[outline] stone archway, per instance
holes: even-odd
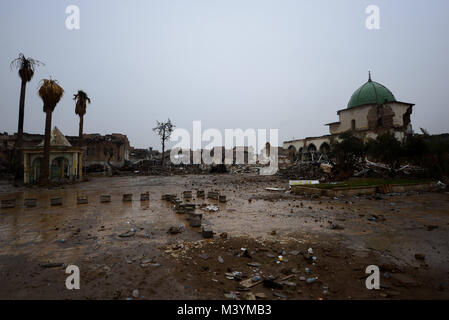
[[[69,160],[65,157],[61,156],[62,157],[57,157],[52,160],[51,165],[50,176],[52,180],[70,179],[70,164]]]
[[[307,148],[308,159],[313,162],[314,160],[315,162],[316,158],[317,148],[316,147],[312,142]]]
[[[330,151],[330,146],[327,142],[323,142],[320,146],[319,151],[323,159],[328,159],[328,158]]]
[[[296,147],[292,145],[291,144],[288,148],[289,154],[289,156],[292,160],[294,163],[297,159],[297,156]]]
[[[33,183],[39,181],[41,176],[41,171],[43,160],[43,158],[41,157],[36,157],[32,162],[31,169],[29,173],[29,182]]]

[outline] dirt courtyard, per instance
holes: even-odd
[[[383,299],[449,299],[449,194],[445,192],[414,193],[340,198],[293,195],[284,191],[267,191],[267,187],[288,188],[288,180],[276,176],[238,175],[217,175],[98,177],[82,183],[49,190],[38,188],[15,188],[5,182],[0,185],[0,199],[17,199],[17,208],[0,209],[0,299]],[[191,228],[184,215],[175,212],[171,203],[161,200],[162,194],[176,194],[182,198],[182,191],[193,190],[192,203],[217,205],[218,211],[207,212],[198,207],[197,212],[203,212],[203,225],[209,225],[215,233],[213,239],[203,239],[200,228]],[[380,267],[380,290],[368,290],[365,285],[366,269],[370,264]],[[66,290],[67,265],[77,265],[80,271],[81,286],[79,290]],[[227,203],[195,198],[197,189],[218,192],[227,197]],[[39,199],[35,208],[22,208],[23,201],[26,197]],[[50,198],[63,197],[63,206],[50,206]],[[102,194],[112,195],[112,203],[99,203]],[[77,196],[88,196],[89,204],[77,205]],[[122,202],[122,194],[133,193],[133,202]],[[150,192],[150,201],[140,202],[140,193]],[[169,228],[182,226],[182,233],[168,234]],[[131,237],[119,237],[131,231]]]

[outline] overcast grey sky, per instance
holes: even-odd
[[[44,115],[37,91],[39,79],[51,76],[59,81],[67,93],[54,111],[53,122],[65,135],[77,135],[78,119],[74,113],[73,93],[82,88],[93,98],[84,121],[85,133],[108,133],[117,132],[127,134],[133,146],[161,148],[157,137],[152,131],[156,120],[170,119],[179,127],[191,130],[193,120],[201,120],[203,128],[278,128],[280,141],[329,133],[323,124],[339,120],[335,111],[345,108],[352,93],[367,80],[368,69],[372,71],[373,80],[388,86],[398,100],[416,104],[411,118],[415,131],[423,127],[434,133],[448,132],[449,108],[449,0],[414,1],[404,0],[327,0],[109,0],[1,0],[0,5],[0,131],[16,132],[20,83],[16,71],[10,71],[9,64],[20,52],[44,62],[27,88],[25,120],[25,132],[44,133]],[[69,30],[65,27],[66,7],[72,4],[80,6],[81,30]],[[365,27],[366,7],[373,4],[380,8],[380,30],[369,30]]]

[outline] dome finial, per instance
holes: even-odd
[[[371,77],[371,73],[369,70],[369,77],[368,81],[371,82],[372,81]]]

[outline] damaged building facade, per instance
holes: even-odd
[[[87,134],[83,135],[83,146],[85,149],[85,166],[97,165],[106,166],[111,165],[119,168],[124,166],[126,161],[129,161],[130,157],[131,149],[129,141],[126,135],[115,133],[105,135],[95,134]],[[77,143],[79,137],[68,137],[69,141],[73,144]]]
[[[130,160],[130,155],[132,148],[126,135],[115,133],[106,135],[94,134],[87,134],[83,135],[82,151],[79,155],[82,159],[82,163],[83,167],[96,166],[100,167],[104,170],[111,166],[119,168],[123,167],[126,162]],[[33,164],[35,155],[31,155],[39,152],[44,136],[40,134],[32,134],[24,133],[23,138],[23,148],[29,152],[31,159],[23,159],[29,161],[28,165],[29,173],[25,174],[25,183],[31,183],[40,177],[40,172],[38,160]],[[10,135],[6,133],[0,133],[0,173],[5,173],[10,166],[13,159],[17,134]],[[67,145],[64,140],[64,145],[54,146],[58,148],[65,147],[75,148],[79,146],[78,136],[65,136],[58,130],[53,130],[52,136],[58,136],[60,142],[62,135],[69,145]],[[64,167],[65,173],[63,178],[72,178],[79,175],[82,172],[71,172],[70,170],[74,170],[75,166],[69,163],[65,162],[59,167]],[[71,159],[71,155],[66,158]],[[70,167],[69,171],[66,170]]]
[[[398,101],[390,90],[381,84],[373,81],[372,81],[370,73],[368,81],[355,91],[351,97],[346,108],[336,111],[340,121],[327,124],[330,134],[318,137],[311,137],[283,142],[283,148],[289,151],[294,160],[307,161],[313,161],[326,160],[332,142],[342,133],[349,132],[366,142],[370,138],[374,139],[378,136],[387,133],[393,134],[398,140],[402,141],[406,135],[413,133],[410,119],[414,104]]]

